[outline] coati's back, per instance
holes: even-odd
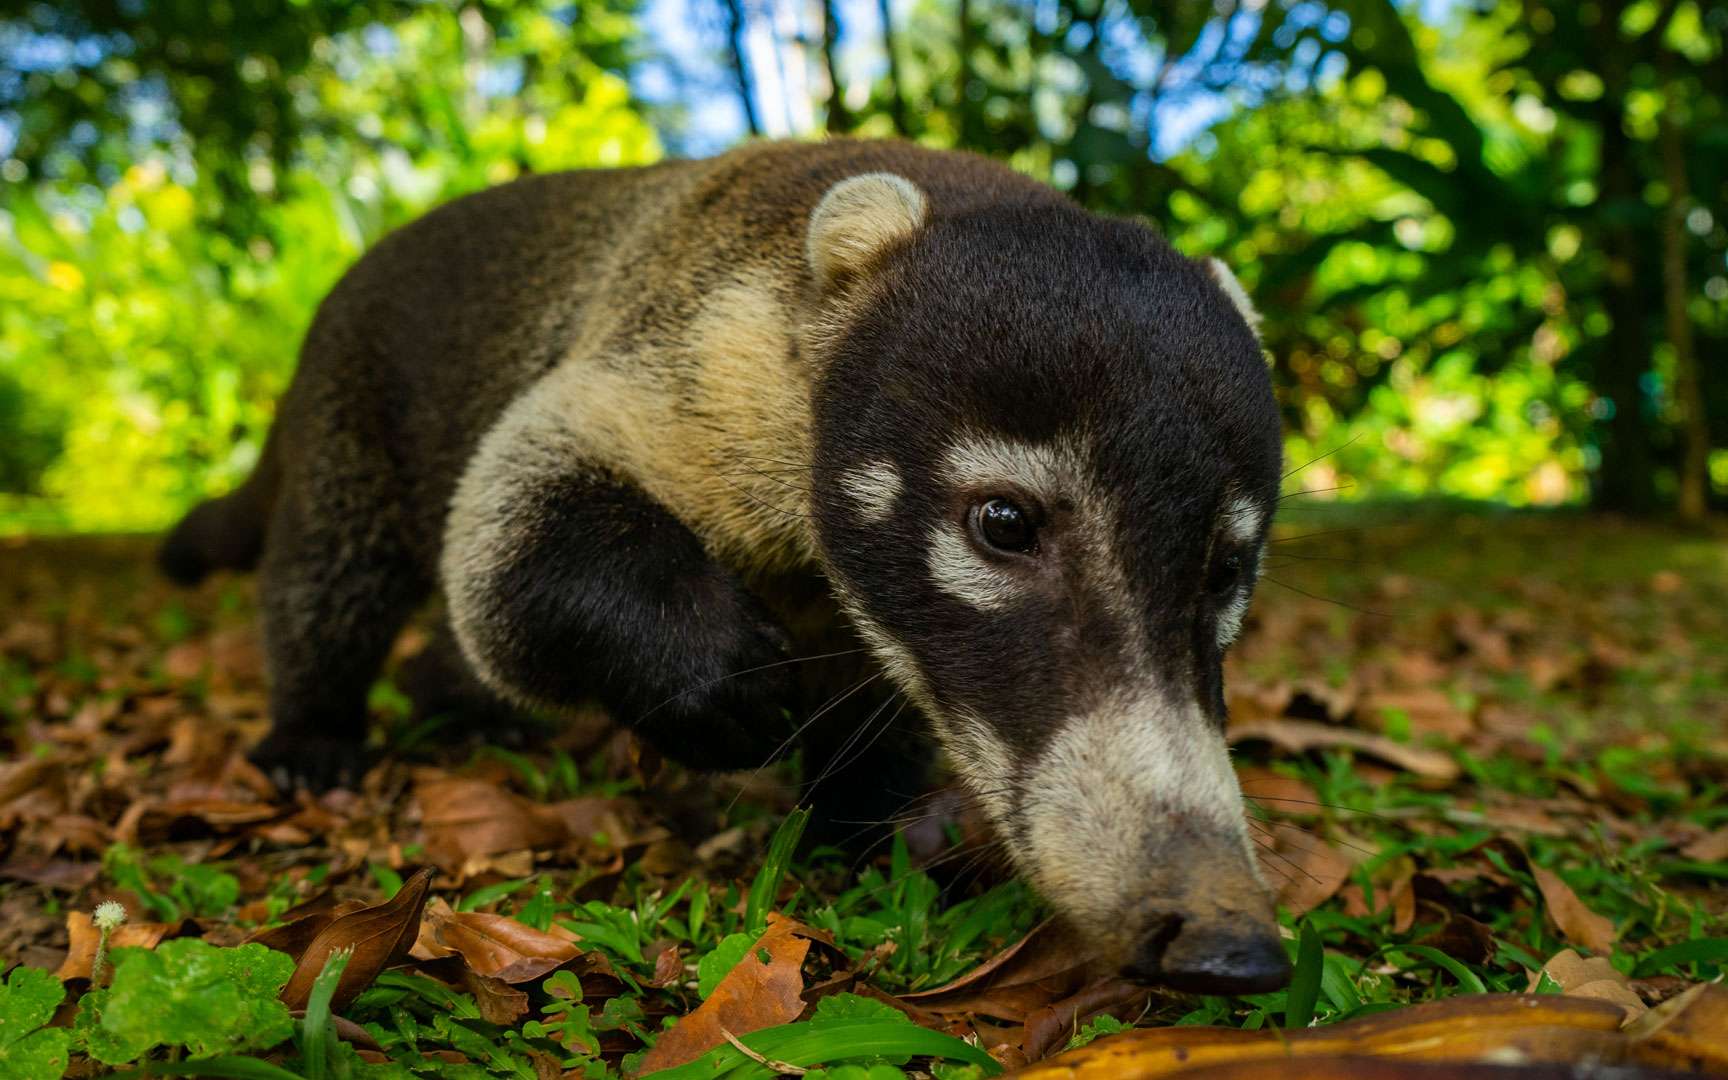
[[[669,162],[637,169],[573,171],[532,176],[455,200],[386,236],[344,275],[317,311],[257,473],[248,485],[193,512],[163,548],[162,564],[175,579],[191,583],[214,568],[251,568],[260,553],[270,505],[287,478],[296,476],[314,497],[380,514],[405,533],[422,567],[435,567],[452,490],[480,439],[517,395],[560,364],[602,363],[619,371],[632,387],[666,401],[688,396],[705,358],[689,335],[698,324],[761,344],[763,318],[780,322],[774,349],[751,356],[753,381],[782,379],[808,277],[802,239],[810,209],[833,182],[865,171],[894,171],[915,181],[946,209],[1060,200],[1051,190],[981,158],[927,151],[907,144],[837,140],[820,144],[758,144],[709,160]],[[740,300],[725,288],[744,280],[773,296]],[[365,492],[353,491],[356,457],[367,457]],[[339,478],[346,490],[320,492],[326,475]],[[731,403],[684,403],[700,411]],[[711,415],[710,427],[732,418]]]

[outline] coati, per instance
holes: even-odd
[[[914,769],[875,737],[909,701],[1037,889],[1128,977],[1211,993],[1272,990],[1290,970],[1253,855],[1224,739],[1221,662],[1248,605],[1280,480],[1280,429],[1251,306],[1227,269],[1183,257],[1146,226],[1088,214],[1056,191],[981,158],[891,142],[749,145],[711,160],[534,176],[452,202],[384,239],[349,271],[319,308],[255,474],[235,492],[194,509],[165,543],[161,563],[179,581],[259,562],[272,726],[255,759],[289,780],[319,787],[351,777],[362,753],[368,689],[406,617],[437,591],[464,665],[508,703],[555,709],[594,699],[669,757],[705,770],[758,766],[797,739],[825,791],[882,800],[905,794]],[[807,687],[837,638],[863,642],[862,679]]]

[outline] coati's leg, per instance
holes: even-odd
[[[311,500],[290,486],[279,499],[272,514],[260,582],[272,728],[251,756],[279,785],[323,788],[354,783],[360,775],[367,722],[367,694],[397,633],[430,587],[396,539],[387,516],[375,507],[330,505],[330,500]]]
[[[465,728],[489,742],[522,745],[544,729],[529,711],[507,701],[478,678],[463,655],[447,620],[440,620],[425,648],[402,663],[397,673],[398,684],[420,717],[457,716]]]
[[[557,708],[596,699],[670,758],[698,769],[758,767],[780,747],[788,731],[782,708],[789,696],[786,637],[765,609],[677,518],[634,486],[600,468],[586,467],[548,434],[515,429],[508,438],[490,436],[465,477],[452,507],[442,573],[453,626],[474,668],[489,685],[519,702]]]

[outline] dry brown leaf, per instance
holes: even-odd
[[[1250,740],[1266,740],[1287,753],[1302,753],[1310,750],[1345,747],[1389,763],[1418,776],[1437,781],[1450,781],[1460,776],[1460,768],[1450,756],[1442,752],[1408,745],[1380,735],[1317,722],[1285,719],[1233,725],[1227,729],[1227,738],[1232,745]]]
[[[1294,917],[1299,917],[1323,903],[1337,893],[1347,880],[1355,862],[1350,853],[1300,830],[1289,829],[1277,831],[1269,849],[1265,842],[1257,842],[1256,847],[1262,871],[1269,881],[1276,883],[1276,902]]]
[[[1679,853],[1685,858],[1702,862],[1719,862],[1728,861],[1728,827],[1723,827],[1702,836],[1683,847]]]
[[[569,832],[558,814],[511,793],[495,783],[474,779],[452,778],[421,783],[414,792],[426,833],[426,853],[441,867],[454,872],[476,858],[519,850],[554,847],[568,839]]]
[[[1083,987],[1072,995],[1040,1008],[1027,1018],[1021,1048],[1029,1061],[1041,1060],[1063,1047],[1072,1035],[1093,1018],[1107,1012],[1121,1019],[1131,1019],[1144,1012],[1152,992],[1147,988],[1116,977],[1105,977]]]
[[[1616,930],[1611,920],[1590,910],[1558,875],[1531,862],[1530,867],[1550,917],[1567,940],[1590,949],[1599,955],[1607,956],[1612,950]]]
[[[1085,983],[1090,959],[1067,928],[1053,920],[1045,920],[1021,939],[966,975],[935,989],[900,995],[902,1002],[946,1016],[977,1014],[1017,1023],[1051,1002],[1074,992]]]
[[[473,972],[512,985],[533,981],[577,958],[582,952],[568,940],[538,930],[506,916],[473,912],[455,912],[441,898],[427,904],[411,955],[423,958],[459,954]]]
[[[799,935],[790,920],[771,920],[767,929],[701,1005],[660,1036],[638,1068],[642,1076],[690,1062],[726,1040],[726,1032],[740,1035],[795,1020],[804,1010],[802,966],[811,944],[809,938]]]
[[[1493,994],[1453,997],[1329,1026],[1292,1030],[1253,1031],[1206,1027],[1139,1029],[1103,1038],[1087,1046],[1057,1056],[1015,1075],[1018,1080],[1149,1080],[1207,1066],[1252,1065],[1256,1069],[1238,1075],[1287,1077],[1296,1059],[1345,1055],[1447,1062],[1463,1062],[1513,1059],[1526,1062],[1572,1061],[1595,1054],[1611,1061],[1611,1055],[1626,1052],[1627,1040],[1619,1031],[1623,1013],[1607,1002],[1558,996]]]
[[[69,941],[68,953],[56,974],[63,981],[74,978],[88,979],[100,935],[86,912],[80,910],[67,913],[66,925]],[[115,929],[109,937],[109,948],[134,947],[153,949],[164,940],[197,932],[197,925],[187,920],[177,923],[126,923]]]
[[[530,1007],[527,993],[498,978],[483,975],[466,967],[463,974],[463,986],[475,999],[483,1019],[491,1023],[506,1025],[513,1025],[528,1013]]]
[[[296,969],[280,995],[289,1008],[304,1008],[313,983],[331,954],[342,948],[354,950],[332,998],[331,1009],[339,1012],[384,969],[406,957],[418,927],[432,878],[431,870],[421,870],[405,881],[394,897],[386,902],[341,914],[327,923],[298,957]]]
[[[1624,1008],[1628,1020],[1644,1013],[1648,1007],[1632,988],[1627,977],[1616,969],[1603,957],[1584,958],[1572,950],[1564,950],[1544,963],[1544,972],[1568,995],[1606,1001]]]
[[[327,889],[310,899],[284,912],[280,925],[255,932],[247,939],[297,958],[303,954],[322,930],[338,917],[366,907],[363,902],[355,900],[337,901],[332,892]]]
[[[1632,1044],[1632,1058],[1640,1063],[1660,1067],[1689,1069],[1705,1075],[1728,1075],[1728,988],[1718,984],[1705,984],[1693,988],[1655,1007],[1629,1025],[1626,1033]]]
[[[679,981],[683,974],[683,966],[678,948],[674,946],[667,946],[656,956],[655,973],[650,985],[660,989],[673,985]]]

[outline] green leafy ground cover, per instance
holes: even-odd
[[[411,716],[393,685],[375,695],[386,759],[357,793],[287,801],[240,764],[239,751],[262,730],[261,680],[245,580],[179,596],[150,581],[138,540],[23,541],[0,551],[0,602],[19,614],[0,631],[0,698],[13,761],[0,774],[0,952],[13,968],[0,992],[0,1075],[49,1076],[131,1067],[193,1076],[607,1076],[631,1070],[677,1020],[732,992],[726,978],[749,964],[792,974],[795,1011],[666,1076],[768,1076],[777,1061],[836,1078],[982,1075],[1134,1024],[1301,1028],[1469,991],[1594,992],[1636,1011],[1728,968],[1728,547],[1721,539],[1587,518],[1318,508],[1292,512],[1231,676],[1239,763],[1268,879],[1279,891],[1297,976],[1288,991],[1236,999],[1105,992],[1078,973],[1029,980],[1025,992],[1062,1015],[1054,1021],[992,1002],[914,996],[963,978],[1030,932],[1042,914],[1027,890],[989,867],[988,850],[929,843],[927,822],[863,860],[824,851],[794,858],[788,769],[713,784],[656,768],[581,722],[517,751],[464,744],[460,723]],[[419,867],[434,867],[421,942],[490,914],[507,916],[514,980],[482,977],[479,947],[395,963],[379,940],[383,916],[321,960],[291,933],[318,904],[375,905],[425,885]],[[101,989],[90,986],[88,912],[108,898],[127,906]],[[769,954],[769,926],[801,926],[796,961]],[[243,939],[288,920],[275,953]],[[737,1000],[758,1019],[774,1012],[764,990]],[[1568,951],[1608,963],[1579,969]]]

